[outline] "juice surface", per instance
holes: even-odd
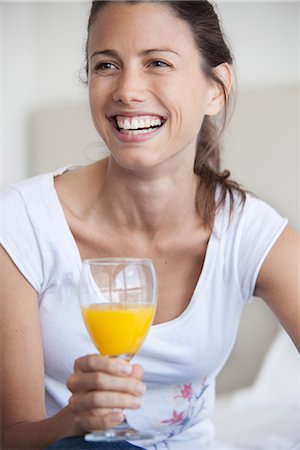
[[[145,303],[132,303],[124,304],[104,303],[102,304],[94,304],[81,308],[85,323],[92,338],[99,351],[103,355],[122,355],[133,356],[137,352],[143,341],[154,317],[155,309],[153,305]]]

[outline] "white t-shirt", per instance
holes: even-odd
[[[234,343],[241,314],[244,304],[251,299],[259,270],[270,249],[288,222],[278,215],[270,206],[248,194],[244,209],[237,205],[230,221],[228,216],[229,204],[219,210],[216,216],[213,232],[210,238],[202,271],[189,304],[183,313],[174,320],[152,326],[144,344],[133,361],[141,364],[145,371],[144,380],[148,387],[141,409],[126,411],[128,421],[134,428],[155,432],[156,438],[152,441],[135,443],[149,450],[169,449],[174,450],[204,449],[211,443],[214,436],[212,421],[215,393],[215,378],[228,358]],[[67,377],[72,373],[74,360],[81,356],[97,352],[85,328],[81,315],[77,292],[80,272],[82,263],[77,245],[69,228],[55,190],[53,178],[68,169],[64,168],[53,173],[41,175],[21,182],[6,189],[2,197],[3,209],[1,243],[23,275],[38,293],[45,365],[45,389],[47,414],[51,416],[67,405],[70,394],[65,385]]]

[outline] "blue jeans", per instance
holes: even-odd
[[[89,442],[84,440],[83,436],[76,436],[74,437],[69,437],[55,442],[46,448],[45,450],[144,450],[140,447],[138,447],[126,441],[114,442]]]

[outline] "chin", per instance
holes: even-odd
[[[136,150],[123,151],[121,152],[116,152],[118,153],[111,152],[111,157],[114,163],[118,165],[119,167],[129,171],[140,172],[146,173],[152,169],[154,169],[158,167],[161,161],[158,161],[157,157],[154,157],[152,153],[147,155],[141,150],[138,151]],[[143,152],[143,154],[140,153]]]

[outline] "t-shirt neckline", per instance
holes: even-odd
[[[214,249],[219,239],[216,234],[216,230],[219,228],[218,224],[221,219],[220,209],[216,214],[213,228],[209,238],[205,254],[203,265],[193,292],[190,299],[189,303],[181,314],[175,318],[168,321],[152,325],[151,330],[159,330],[163,328],[175,326],[187,318],[192,312],[196,303],[196,300],[199,292],[203,292],[206,284],[206,282],[213,267],[214,256],[215,252]],[[78,169],[80,166],[69,165],[58,169],[50,173],[50,180],[55,202],[59,210],[61,218],[61,221],[64,227],[66,236],[73,251],[76,256],[77,264],[81,271],[82,261],[79,249],[68,223],[61,203],[58,196],[56,189],[55,190],[54,178],[70,170]]]

